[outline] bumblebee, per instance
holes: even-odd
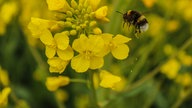
[[[149,26],[147,19],[146,20],[145,16],[138,12],[133,10],[129,10],[128,12],[124,13],[124,14],[118,11],[116,12],[123,14],[124,23],[123,24],[123,28],[126,23],[130,28],[131,25],[135,27],[135,34],[141,33],[147,31]]]

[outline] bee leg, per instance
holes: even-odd
[[[141,33],[140,27],[139,29],[139,33]]]
[[[139,38],[138,35],[140,32],[140,30],[138,26],[136,26],[135,29],[135,34],[136,38]]]

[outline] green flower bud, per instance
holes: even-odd
[[[87,11],[87,13],[91,13],[92,11],[92,7],[90,6],[88,6]]]
[[[97,27],[93,29],[93,33],[97,35],[102,34],[102,32],[100,28]]]
[[[89,15],[90,18],[94,18],[95,14],[95,12],[91,12]]]
[[[66,13],[68,17],[72,17],[72,15],[73,15],[71,11],[67,11]]]
[[[70,10],[73,14],[75,12],[74,8],[70,8]]]
[[[76,9],[77,7],[78,9],[78,5],[76,1],[74,0],[72,0],[71,3],[72,8]]]
[[[85,14],[86,12],[86,10],[84,9],[82,9],[81,14]]]
[[[83,9],[83,5],[81,4],[78,5],[78,10],[82,10]]]
[[[65,31],[61,32],[69,36],[69,31]]]
[[[60,13],[56,13],[55,16],[57,19],[62,20],[66,19],[67,15],[66,17],[66,14]]]
[[[79,15],[80,14],[79,10],[75,10],[75,14]]]
[[[81,30],[81,27],[80,26],[76,26],[76,30]]]
[[[75,30],[71,30],[70,32],[70,36],[71,34],[73,36],[77,34],[77,31]]]
[[[91,21],[89,24],[90,27],[95,27],[97,24],[97,22],[95,21]]]
[[[67,21],[68,22],[64,22],[65,27],[71,27],[72,25],[72,23]]]
[[[89,14],[85,14],[84,17],[84,19],[88,19],[89,18]]]
[[[73,29],[76,29],[76,25],[74,23],[72,26]]]
[[[69,22],[72,22],[73,19],[71,18],[67,18],[65,19]]]
[[[80,24],[81,29],[82,28],[86,28],[87,25],[85,24]]]

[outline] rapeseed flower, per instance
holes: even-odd
[[[0,11],[0,36],[4,34],[6,31],[7,24],[11,21],[13,17],[17,15],[18,11],[18,4],[17,3],[13,1],[8,1],[10,2],[5,2],[5,4],[1,4]]]
[[[178,75],[175,80],[176,82],[184,86],[191,86],[192,82],[192,78],[189,72],[184,72],[186,73],[180,74]]]
[[[8,102],[8,97],[11,92],[11,88],[9,87],[5,87],[7,88],[3,88],[3,89],[0,93],[0,107],[6,107]]]
[[[56,77],[48,77],[46,81],[46,86],[49,91],[56,91],[59,87],[67,85],[71,82],[70,81],[69,77],[63,76],[60,76]]]
[[[115,89],[116,84],[118,84],[121,80],[122,79],[118,76],[116,76],[105,70],[103,70],[100,72],[100,76],[101,80],[100,85],[101,87]]]
[[[0,84],[2,84],[4,86],[8,86],[10,82],[8,72],[6,70],[2,69],[1,65],[0,67]]]
[[[104,63],[104,59],[103,58],[104,54],[100,54],[101,52],[101,50],[104,46],[104,40],[99,36],[91,35],[88,37],[82,34],[79,39],[74,40],[72,48],[79,53],[78,55],[73,58],[72,57],[71,64],[72,68],[76,70],[78,72],[84,72],[88,70],[89,68],[92,69],[97,69],[102,67]]]
[[[119,34],[114,37],[113,36],[112,34],[102,34],[102,38],[104,39],[105,43],[105,47],[104,51],[107,55],[108,52],[111,52],[114,57],[121,60],[126,58],[128,57],[129,49],[129,48],[125,43],[129,42],[131,39],[122,35]]]
[[[169,79],[172,79],[176,78],[176,77],[178,74],[180,67],[181,69],[181,64],[175,59],[171,59],[167,61],[161,68],[161,72],[166,75]]]
[[[62,73],[65,69],[69,62],[69,61],[64,60],[58,57],[55,57],[48,59],[48,61],[47,61],[50,66],[49,69],[50,72],[57,72]]]
[[[126,37],[119,34],[112,38],[112,35],[109,40],[106,40],[106,33],[103,33],[101,29],[97,26],[98,21],[107,22],[110,20],[105,16],[107,16],[108,6],[103,6],[99,8],[98,7],[100,0],[93,1],[91,0],[80,0],[77,3],[75,0],[71,0],[71,2],[67,2],[66,0],[47,0],[49,10],[56,12],[56,20],[49,20],[38,18],[31,18],[31,22],[29,23],[28,27],[32,33],[35,38],[39,38],[45,46],[45,53],[48,58],[48,63],[50,66],[50,71],[52,72],[56,71],[60,73],[65,70],[65,67],[71,59],[71,67],[77,72],[84,72],[90,69],[97,69],[102,67],[104,63],[103,57],[111,51],[113,56],[118,59],[125,59],[128,55],[129,49],[126,43],[131,39]],[[60,63],[56,63],[57,60]]]

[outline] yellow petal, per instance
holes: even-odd
[[[55,10],[65,12],[69,10],[70,8],[70,7],[67,1],[65,0],[47,0],[47,2],[49,10]]]
[[[28,24],[28,28],[31,32],[33,37],[38,38],[41,36],[43,30],[46,29],[50,28],[51,27],[56,24],[57,24],[57,21],[51,20],[47,20],[38,18],[32,17],[30,23]]]
[[[113,89],[116,84],[121,81],[121,78],[112,74],[105,70],[102,70],[100,73],[101,83],[100,81],[100,86],[106,88],[112,88]]]
[[[41,21],[40,23],[41,19],[37,18],[33,18],[32,16],[30,23],[28,24],[28,28],[31,32],[33,37],[38,38],[39,38],[41,34],[43,29],[46,29],[44,27],[40,26]]]
[[[71,62],[71,66],[75,71],[80,73],[85,72],[87,71],[90,65],[90,60],[87,59],[86,60],[84,56],[79,54],[79,55],[76,56],[72,58]]]
[[[57,77],[48,77],[46,80],[46,88],[47,86],[48,90],[53,91],[57,90],[59,87],[63,86],[68,85],[70,81],[69,77],[64,76],[61,76]]]
[[[93,10],[96,10],[101,0],[86,0],[88,1],[90,6],[91,6]]]
[[[6,24],[10,22],[12,18],[12,17],[16,15],[18,11],[18,7],[19,7],[17,2],[15,1],[16,2],[12,1],[10,1],[3,3],[1,1],[2,5],[1,3],[0,13],[1,17],[1,21],[5,22]],[[10,11],[7,11],[8,10]]]
[[[60,58],[64,60],[68,60],[73,59],[71,58],[75,55],[74,54],[73,50],[69,45],[68,48],[64,50],[57,50],[57,53]]]
[[[128,57],[129,49],[129,47],[127,45],[123,44],[119,45],[116,47],[118,48],[112,49],[112,51],[111,51],[113,56],[117,59],[121,59],[120,60],[124,59]]]
[[[1,65],[0,68],[0,83],[4,86],[8,86],[10,82],[8,72],[5,70],[1,68]]]
[[[96,53],[97,53],[103,49],[104,45],[104,40],[99,36],[91,35],[93,36],[89,36],[88,50],[93,52]]]
[[[127,42],[131,40],[132,39],[125,36],[119,34],[115,36],[112,40],[114,43],[118,44],[122,44]]]
[[[56,48],[51,47],[47,46],[45,48],[45,53],[48,58],[51,58],[55,56],[56,52]]]
[[[51,72],[55,72],[62,73],[65,69],[68,63],[68,61],[62,60],[62,59],[58,57],[54,57],[49,59],[47,60],[49,61],[47,61],[50,66],[49,71]]]
[[[8,97],[11,91],[11,88],[9,87],[5,87],[7,88],[3,88],[2,92],[0,92],[0,106],[6,106],[8,102]]]
[[[154,5],[157,0],[142,0],[143,4],[147,7],[150,8]]]
[[[106,45],[107,44],[112,40],[112,38],[113,34],[105,33],[104,33],[101,35]]]
[[[69,37],[65,34],[67,33],[59,33],[55,34],[54,38],[57,45],[57,48],[63,50],[64,50],[68,47],[69,43]]]
[[[96,69],[101,68],[104,64],[104,59],[101,57],[91,57],[90,62],[90,69]]]
[[[171,59],[169,60],[164,64],[163,64],[161,68],[161,72],[165,74],[169,79],[173,79],[177,76],[179,71],[181,67],[181,64],[175,59]]]
[[[106,18],[108,10],[108,7],[106,6],[104,6],[100,8],[95,11],[95,15],[96,19],[102,20],[108,22],[109,20],[110,19]]]
[[[43,44],[51,46],[54,46],[55,44],[53,37],[50,31],[45,29],[46,30],[42,31],[42,35],[40,36],[40,40],[41,40]]]
[[[88,45],[88,39],[85,35],[81,35],[80,38],[74,40],[73,43],[72,48],[78,52],[80,52],[80,53],[86,50]]]

